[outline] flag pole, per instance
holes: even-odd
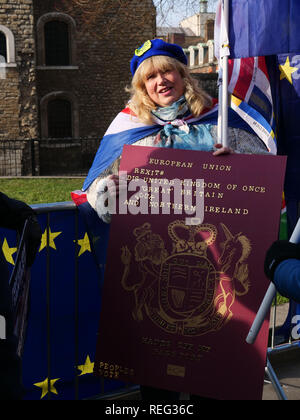
[[[218,116],[217,133],[218,143],[221,144],[222,144],[222,88],[223,84],[222,77],[222,70],[220,66],[219,70],[218,83],[218,105],[219,103],[218,112]]]
[[[223,147],[228,147],[228,55],[223,53],[221,58],[222,66],[222,91],[221,98],[222,96],[221,111],[222,115],[221,122],[221,129],[222,143]],[[228,34],[229,24],[229,0],[222,0],[223,16],[226,34]],[[227,45],[221,45],[222,49],[230,47]],[[224,42],[223,38],[221,42]]]
[[[253,344],[255,341],[257,336],[271,306],[272,302],[276,295],[276,289],[275,284],[271,283],[267,291],[259,309],[252,325],[247,336],[246,341],[249,344]],[[296,226],[291,236],[289,241],[292,243],[300,243],[300,218],[299,218]]]

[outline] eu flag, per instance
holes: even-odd
[[[71,400],[98,397],[115,390],[122,391],[126,385],[119,381],[103,380],[93,376],[93,370],[102,294],[102,268],[96,265],[92,253],[93,244],[91,244],[81,218],[77,219],[75,210],[53,211],[48,214],[39,214],[38,218],[43,232],[41,244],[31,271],[28,325],[22,359],[23,383],[25,390],[24,400]],[[7,264],[11,272],[15,264],[17,249],[17,238],[15,232],[7,229],[0,229],[0,242]]]
[[[299,126],[300,104],[300,53],[298,54],[282,54],[268,58],[268,64],[271,81],[275,113],[277,121],[277,134],[279,153],[288,156],[285,183],[285,194],[288,204],[290,200],[300,200],[300,167],[299,163],[300,157],[300,137]]]
[[[285,195],[290,228],[288,233],[291,234],[300,214],[298,203],[300,199],[300,137],[297,125],[300,112],[300,74],[299,70],[300,58],[300,33],[298,29],[298,23],[300,19],[300,0],[294,0],[285,1],[279,0],[228,0],[229,10],[228,35],[225,29],[226,23],[222,14],[221,0],[220,0],[216,16],[216,33],[215,42],[221,55],[230,55],[235,69],[238,65],[242,68],[245,59],[248,67],[249,61],[257,58],[266,59],[268,63],[268,73],[264,71],[260,73],[269,77],[268,83],[261,82],[257,77],[257,71],[249,72],[245,75],[249,78],[250,105],[257,109],[256,105],[264,104],[258,111],[270,121],[277,140],[278,153],[288,156],[285,184]],[[235,73],[237,81],[232,92],[239,91],[246,91],[243,84],[239,90],[240,71]],[[272,91],[272,97],[269,96],[269,85]],[[270,110],[274,116],[275,122],[270,116]],[[253,93],[254,104],[250,101]],[[261,84],[258,87],[257,81]]]
[[[300,51],[300,35],[299,31],[300,11],[300,0],[229,0],[229,34],[230,56],[232,58],[260,56],[272,55],[284,53],[294,53]]]

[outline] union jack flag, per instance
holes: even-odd
[[[247,103],[258,112],[262,115],[275,132],[275,124],[273,108],[273,104],[270,83],[265,57],[247,57],[249,58],[229,59],[228,62],[228,80],[229,78],[228,90],[231,94]]]

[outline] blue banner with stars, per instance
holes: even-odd
[[[59,399],[67,400],[91,398],[111,392],[124,390],[125,383],[97,378],[93,374],[94,360],[101,302],[102,279],[91,252],[91,247],[87,233],[80,218],[76,220],[76,211],[68,211],[49,212],[49,236],[47,240],[47,214],[40,214],[38,218],[43,234],[40,248],[31,271],[31,277],[28,326],[23,355],[23,384],[25,388],[24,400]],[[0,229],[0,244],[10,269],[14,266],[17,248],[16,235],[12,230]]]
[[[273,97],[277,130],[278,150],[279,154],[288,155],[285,182],[285,196],[287,200],[300,200],[300,135],[299,128],[300,102],[300,53],[298,54],[281,54],[276,56],[268,57],[268,67]]]

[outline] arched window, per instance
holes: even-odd
[[[11,30],[5,26],[4,25],[0,25],[0,56],[4,57],[6,64],[7,67],[14,67],[16,66],[15,59],[15,43],[14,36]],[[2,58],[2,62],[3,64],[3,60]]]
[[[70,101],[66,99],[59,99],[54,99],[48,102],[47,112],[48,122],[48,138],[65,138],[72,137],[72,107]]]
[[[63,13],[52,12],[44,15],[39,18],[37,24],[37,48],[38,52],[37,56],[38,66],[43,67],[70,67],[76,65],[76,24],[73,18],[68,15]]]
[[[48,66],[66,66],[70,64],[69,41],[69,37],[68,24],[62,21],[57,21],[53,20],[46,23],[44,27],[45,47],[45,64]]]
[[[79,111],[77,98],[72,92],[64,91],[55,91],[50,93],[49,93],[42,98],[40,104],[41,132],[42,138],[79,138]]]
[[[1,57],[4,57],[4,61],[7,62],[7,52],[6,37],[4,33],[2,32],[0,32],[0,62],[4,62],[1,59]]]

